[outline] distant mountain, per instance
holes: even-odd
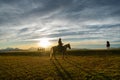
[[[23,49],[15,48],[6,48],[4,49],[0,49],[0,51],[21,51]]]

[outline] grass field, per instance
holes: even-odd
[[[27,51],[23,52],[6,52],[0,53],[0,80],[120,80],[120,50],[74,50],[72,51],[68,51],[68,54],[70,54],[66,57],[68,58],[62,59],[62,56],[59,54],[57,54],[55,59],[50,60],[48,54],[49,52],[44,53],[36,52],[31,52]]]

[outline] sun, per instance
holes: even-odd
[[[46,48],[49,47],[51,43],[50,42],[48,38],[42,38],[39,43],[39,46],[44,47],[42,48]]]

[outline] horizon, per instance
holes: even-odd
[[[32,47],[40,47],[44,45],[44,44],[41,45],[40,41],[44,38],[46,38],[50,44],[45,46],[48,47],[54,46],[58,45],[58,38],[62,38],[63,45],[64,44],[70,43],[72,48],[77,48],[84,49],[82,48],[89,49],[105,49],[106,47],[106,41],[109,41],[111,45],[110,47],[113,48],[120,48],[120,1],[118,0],[66,0],[16,0],[9,0],[11,1],[5,0],[0,0],[0,49],[2,49],[10,47],[15,48],[26,49]]]
[[[0,50],[8,49],[12,49],[10,50],[15,49],[26,50],[33,49],[31,48],[38,50],[36,49],[41,48],[42,50],[42,48],[46,50],[52,49],[50,48],[54,46],[50,46],[45,48],[40,46],[36,47],[35,45],[35,47],[31,46],[31,47],[22,48],[18,47],[10,47],[0,48]],[[83,49],[92,50],[108,50],[106,47],[97,48],[93,48],[92,46],[92,48],[80,47],[73,47],[70,49],[67,50],[85,50]],[[120,47],[110,47],[109,50],[117,49],[120,49]]]

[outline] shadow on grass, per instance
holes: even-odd
[[[63,74],[57,65],[54,61],[55,60],[51,60],[51,61],[57,72],[58,76],[59,76],[63,79],[61,80],[66,80],[65,76]]]
[[[79,69],[89,75],[86,76],[87,80],[94,79],[108,80],[112,80],[110,77],[105,75],[106,74],[95,72],[95,71],[88,68],[84,69],[81,65],[81,64],[68,58],[63,60],[67,61],[66,62],[75,67]]]
[[[67,70],[66,71],[64,67],[63,69],[63,67],[60,63],[56,58],[56,56],[54,60],[51,60],[53,64],[56,69],[56,70],[58,73],[58,74],[62,79],[63,80],[73,80],[72,76],[70,74]]]

